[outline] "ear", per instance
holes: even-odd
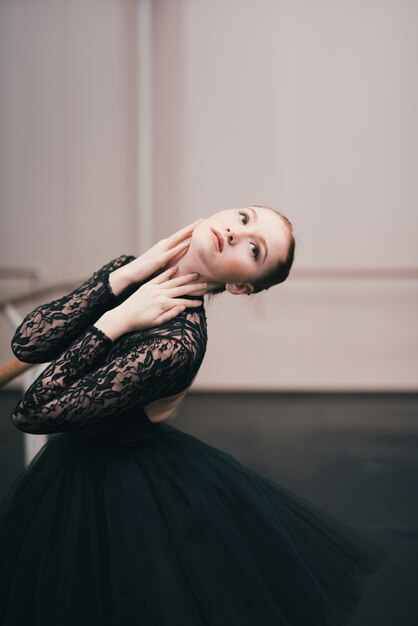
[[[240,295],[245,294],[249,295],[253,292],[254,288],[250,283],[230,283],[232,284],[227,283],[225,286],[226,291],[234,295]]]

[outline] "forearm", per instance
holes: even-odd
[[[121,255],[94,273],[92,277],[68,295],[45,304],[39,306],[26,316],[16,331],[11,343],[11,347],[14,354],[20,360],[31,363],[41,363],[50,361],[58,357],[69,345],[72,341],[106,312],[117,306],[123,298],[128,297],[133,288],[130,274],[125,267],[136,257],[125,255]]]
[[[123,356],[115,360],[114,368],[105,361],[115,339],[131,330],[127,325],[126,317],[123,310],[119,306],[106,312],[79,337],[57,358],[50,363],[24,394],[12,413],[12,421],[19,430],[33,434],[39,434],[59,432],[83,426],[101,419],[105,416],[106,406],[112,399],[112,391],[106,391],[106,385],[119,385],[119,368],[125,367],[126,373],[121,375],[121,380],[133,376],[134,370]]]
[[[114,295],[116,299],[129,287],[135,283],[129,269],[129,266],[123,266],[116,269],[109,273],[108,280],[111,291]]]
[[[130,330],[126,325],[125,321],[122,316],[118,307],[103,314],[94,324],[94,326],[104,333],[108,337],[113,341],[114,341],[124,334]]]
[[[120,353],[108,359],[112,341],[97,328],[92,326],[58,359],[49,365],[23,396],[13,411],[11,417],[14,424],[21,431],[33,434],[57,433],[80,428],[109,419],[120,417],[135,407],[143,407],[158,399],[183,391],[191,382],[190,377],[196,374],[190,363],[191,352],[180,339],[170,338],[170,332],[166,337],[152,336],[140,341],[134,334],[128,338]]]
[[[91,326],[58,358],[50,363],[26,391],[16,406],[12,414],[12,422],[21,430],[34,434],[48,432],[47,428],[53,424],[60,415],[63,420],[73,401],[75,408],[84,406],[85,399],[83,390],[77,397],[69,392],[69,397],[64,399],[63,395],[74,385],[91,371],[102,363],[112,344],[112,340],[99,329]]]

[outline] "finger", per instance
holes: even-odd
[[[200,306],[204,303],[203,302],[202,300],[190,300],[186,299],[176,298],[176,302],[178,302],[186,307],[193,307]]]
[[[169,288],[188,283],[191,281],[196,279],[199,275],[198,273],[190,273],[184,275],[172,278],[166,281],[166,282],[164,286]]]
[[[205,219],[203,217],[180,229],[170,236],[168,239],[171,245],[176,245],[180,241],[181,241],[186,237],[190,235],[190,234],[197,225]]]
[[[201,290],[206,289],[208,283],[198,283],[190,285],[183,285],[175,288],[171,288],[167,294],[168,296],[172,298]]]
[[[148,282],[148,283],[152,283],[156,284],[161,283],[165,280],[170,277],[170,275],[174,274],[178,267],[175,265],[162,272]]]
[[[163,323],[171,319],[183,311],[186,307],[184,306],[177,306],[167,311],[163,314],[157,318],[156,323],[158,325]]]
[[[190,238],[188,240],[180,242],[180,243],[162,253],[161,258],[162,256],[162,261],[166,262],[176,255],[182,251],[185,251],[189,246],[191,242]]]

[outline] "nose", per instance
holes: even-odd
[[[226,229],[226,237],[229,244],[233,243],[234,244],[236,243],[236,239],[237,239],[235,234],[231,232],[230,228],[228,226]]]

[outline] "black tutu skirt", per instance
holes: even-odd
[[[379,568],[384,559],[383,547],[307,500],[239,462],[236,458],[167,423],[147,424],[123,440],[115,432],[102,436],[86,436],[84,429],[54,434],[17,478],[0,505],[0,623],[5,626],[336,626],[344,624],[359,604],[365,579]]]

